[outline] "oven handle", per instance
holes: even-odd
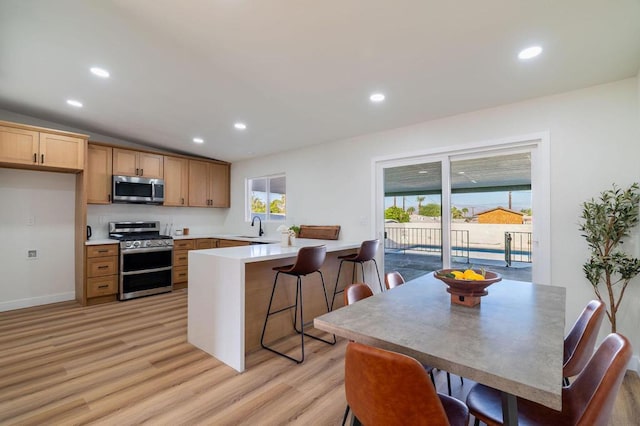
[[[168,251],[172,251],[174,247],[170,246],[167,246],[163,247],[153,247],[135,248],[131,249],[121,250],[121,255],[124,256],[128,254],[140,253],[151,252]]]
[[[131,271],[125,272],[121,272],[122,275],[135,275],[139,274],[156,272],[167,271],[172,269],[172,266],[168,266],[170,267],[165,267],[149,269]]]

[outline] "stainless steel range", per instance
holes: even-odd
[[[160,234],[160,223],[156,221],[145,222],[140,221],[136,222],[109,222],[109,238],[120,240],[120,260],[119,299],[123,300],[160,293],[172,291],[173,287],[172,282],[173,238]]]

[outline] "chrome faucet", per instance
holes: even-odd
[[[255,220],[258,219],[259,223],[259,236],[261,237],[264,233],[262,226],[261,219],[259,216],[254,216],[251,223],[251,226],[254,226]]]

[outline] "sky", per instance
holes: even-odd
[[[498,207],[503,207],[508,208],[509,204],[508,190],[501,192],[477,193],[456,194],[452,194],[452,205],[460,210],[467,207],[470,215],[475,214]],[[531,208],[531,190],[524,191],[512,191],[512,210],[518,211]],[[405,209],[414,206],[417,210],[418,204],[416,196],[406,196],[404,202]],[[422,205],[433,203],[440,204],[440,195],[426,195]],[[385,197],[385,209],[393,205],[393,197]],[[396,206],[403,208],[403,197],[396,197]]]

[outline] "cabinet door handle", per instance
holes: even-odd
[[[110,286],[107,284],[103,285],[98,286],[98,288],[107,288]]]
[[[45,161],[44,160],[44,154],[41,154],[41,162],[43,165]]]
[[[108,201],[111,202],[111,194],[108,194]]]
[[[106,253],[109,251],[106,249],[100,249],[102,250],[97,250],[98,253]]]
[[[106,269],[110,267],[107,265],[101,265],[103,266],[98,266],[98,269]]]
[[[32,154],[34,155],[34,157],[33,162],[36,163],[37,163],[37,153]]]
[[[181,204],[184,205],[184,198],[181,198]]]
[[[143,176],[144,175],[143,170],[141,167],[140,172],[140,176]]]

